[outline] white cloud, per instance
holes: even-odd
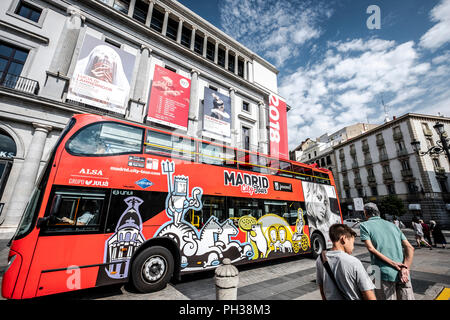
[[[442,0],[439,5],[435,6],[431,11],[430,15],[433,22],[437,23],[423,35],[420,40],[420,45],[425,48],[435,50],[440,47],[444,44],[450,41],[450,0]]]
[[[280,68],[288,59],[298,57],[302,46],[310,41],[319,37],[322,32],[318,22],[331,16],[333,11],[328,8],[326,3],[321,1],[315,1],[314,5],[298,0],[288,1],[266,0],[222,0],[220,4],[221,25],[224,31],[256,52],[263,52],[265,57],[271,59]]]
[[[316,138],[326,132],[330,134],[345,126],[359,122],[366,122],[369,117],[371,123],[381,123],[385,117],[381,99],[389,106],[389,114],[399,116],[407,112],[422,112],[433,108],[429,106],[440,106],[442,113],[445,105],[442,101],[449,101],[448,76],[450,67],[445,64],[433,64],[424,62],[413,40],[403,43],[378,39],[353,39],[346,42],[330,43],[323,59],[315,64],[298,68],[295,72],[281,79],[279,88],[281,95],[285,97],[292,108],[288,114],[289,144],[291,150],[307,137]],[[440,62],[442,58],[435,62]]]

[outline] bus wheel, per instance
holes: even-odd
[[[136,258],[133,263],[131,273],[132,271],[132,282],[134,286],[139,292],[144,293],[154,292],[165,288],[172,276],[174,269],[174,260],[170,250],[160,246],[155,246],[144,249]]]
[[[325,242],[323,238],[320,234],[316,233],[314,233],[311,238],[311,240],[312,254],[313,258],[317,258],[325,248]]]

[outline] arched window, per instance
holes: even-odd
[[[0,201],[3,194],[9,175],[15,155],[16,155],[17,149],[15,142],[12,137],[2,130],[0,130]],[[0,213],[3,206],[3,204],[0,204]]]

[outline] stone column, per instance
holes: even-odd
[[[229,94],[231,102],[231,142],[232,146],[237,147],[237,136],[238,132],[236,129],[236,115],[237,113],[235,99],[235,94],[236,90],[233,88],[229,88]]]
[[[227,70],[228,70],[229,62],[229,49],[230,48],[226,47],[225,52],[225,64],[224,68]]]
[[[36,123],[32,123],[35,129],[33,137],[24,160],[23,165],[14,187],[13,196],[12,196],[5,216],[5,220],[2,226],[7,227],[17,227],[23,214],[36,182],[43,153],[48,133],[52,130],[51,126]]]
[[[146,21],[145,25],[148,27],[150,27],[152,15],[153,13],[154,4],[154,0],[150,0],[149,5]]]
[[[219,63],[218,62],[218,54],[219,44],[217,40],[216,39],[215,46],[214,61],[215,64]]]
[[[191,80],[190,97],[189,106],[188,129],[188,135],[190,136],[197,137],[201,138],[201,127],[199,130],[199,97],[198,92],[199,80],[198,82],[199,71],[192,69],[191,72]]]
[[[196,28],[193,27],[192,29],[191,38],[190,50],[194,51],[195,46],[195,42]]]
[[[267,118],[265,105],[263,101],[259,101],[261,102],[258,102],[259,114],[259,124],[258,128],[259,134],[259,144],[260,152],[266,153],[267,155],[268,151],[268,139],[267,122]]]
[[[143,122],[144,116],[145,106],[148,102],[145,94],[147,90],[150,65],[152,49],[150,47],[142,45],[141,48],[141,54],[139,62],[139,66],[134,88],[130,101],[129,111],[126,116],[127,119],[138,122]]]
[[[53,59],[47,72],[45,84],[41,91],[41,95],[51,99],[62,100],[63,93],[70,80],[67,75],[78,40],[81,28],[85,18],[78,7],[71,6],[67,8],[67,17],[53,57]]]
[[[165,37],[167,30],[168,21],[169,15],[169,11],[167,10],[165,10],[164,21],[163,20],[162,35],[164,35]]]
[[[247,80],[248,80],[248,79],[247,70],[248,72],[247,64],[247,60],[244,59],[244,67],[243,78]]]
[[[203,57],[206,58],[207,49],[208,37],[205,32],[203,47]]]
[[[129,17],[133,17],[135,6],[136,0],[131,0],[130,3],[128,11],[128,15]]]
[[[181,43],[182,29],[184,20],[180,18],[179,21],[177,35],[177,43]]]

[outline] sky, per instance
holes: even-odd
[[[277,67],[278,71],[278,91],[291,107],[287,117],[289,149],[293,149],[308,137],[314,139],[326,133],[331,134],[348,125],[360,122],[375,124],[383,124],[386,108],[389,118],[410,112],[450,117],[450,0],[282,0],[178,0],[184,5]]]

